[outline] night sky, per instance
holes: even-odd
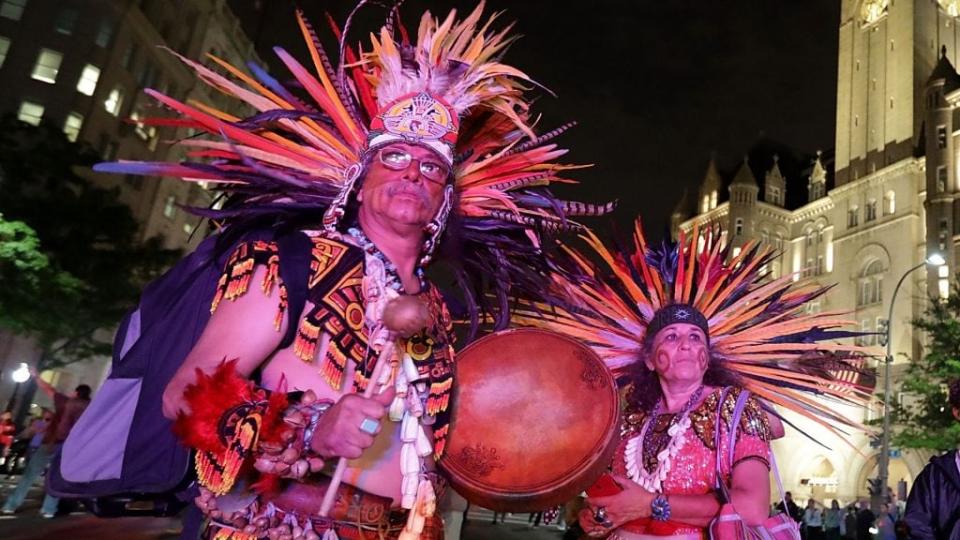
[[[571,150],[570,161],[595,165],[576,174],[582,185],[557,189],[564,197],[592,201],[620,199],[615,219],[623,225],[640,213],[651,236],[659,236],[685,186],[695,193],[712,151],[716,153],[721,171],[734,170],[761,135],[805,153],[833,148],[834,137],[837,47],[840,2],[832,0],[793,1],[745,0],[714,2],[627,0],[593,0],[582,2],[488,0],[487,11],[506,10],[500,22],[516,21],[515,31],[524,36],[506,53],[505,62],[519,67],[558,95],[556,99],[542,91],[534,109],[543,114],[542,131],[574,119],[580,124],[558,141]],[[275,75],[285,76],[270,48],[278,43],[306,63],[306,55],[293,15],[294,3],[287,0],[229,0]],[[409,0],[402,7],[403,20],[414,32],[420,15],[427,7],[440,16],[455,6],[465,15],[477,2]],[[354,1],[307,1],[301,4],[316,27],[324,29],[323,11],[330,11],[342,24]],[[373,3],[363,9],[355,24],[354,43],[382,24],[386,11]]]

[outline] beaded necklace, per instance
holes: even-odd
[[[690,426],[689,414],[694,404],[698,402],[705,388],[701,385],[691,396],[679,413],[675,415],[666,431],[670,439],[665,448],[657,453],[657,467],[652,471],[648,472],[643,464],[644,458],[644,448],[655,448],[660,446],[650,444],[651,434],[656,425],[664,401],[659,401],[644,425],[640,434],[632,438],[627,444],[624,451],[625,464],[629,478],[649,491],[654,492],[662,492],[662,484],[672,467],[672,462],[682,447],[685,441],[685,434]]]

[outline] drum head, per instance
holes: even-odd
[[[457,491],[474,504],[498,511],[537,511],[569,501],[594,482],[608,465],[618,442],[619,412],[618,394],[613,376],[595,353],[582,343],[557,333],[533,328],[521,328],[491,334],[474,342],[457,355],[451,424],[446,450],[440,462]]]

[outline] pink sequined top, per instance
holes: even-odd
[[[716,455],[715,430],[721,389],[715,389],[690,414],[691,423],[685,434],[685,440],[673,461],[663,485],[662,492],[667,495],[680,494],[706,494],[716,489]],[[766,416],[759,403],[753,396],[749,397],[741,417],[735,445],[733,462],[729,462],[729,428],[740,388],[730,388],[720,410],[721,422],[721,470],[728,482],[732,467],[746,459],[759,459],[769,466],[768,458],[770,434]],[[643,459],[639,461],[648,472],[655,470],[657,464],[656,455],[664,449],[670,438],[664,434],[674,420],[674,414],[661,414],[657,419],[656,426],[650,426],[652,447],[643,448]],[[612,469],[615,474],[627,476],[625,457],[626,446],[631,439],[640,435],[646,415],[642,413],[627,411],[622,440],[615,455]],[[690,526],[683,526],[671,534],[702,533],[702,529]]]

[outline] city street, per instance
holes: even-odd
[[[100,519],[80,510],[51,519],[44,519],[38,514],[42,493],[38,485],[30,494],[23,507],[14,516],[0,516],[0,537],[4,540],[68,539],[75,540],[169,540],[179,537],[179,520],[171,518],[138,518]],[[508,516],[506,523],[491,525],[491,514],[485,511],[470,512],[470,519],[461,536],[465,540],[559,540],[564,533],[553,525],[534,528],[527,524],[527,514]],[[15,486],[11,480],[2,480],[0,484],[3,498]]]

